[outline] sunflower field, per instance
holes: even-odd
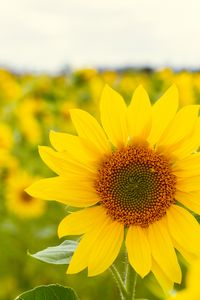
[[[38,145],[50,145],[49,138],[50,131],[76,134],[70,118],[70,110],[76,108],[85,110],[99,120],[98,108],[100,96],[106,83],[120,93],[128,104],[135,89],[141,84],[146,89],[153,104],[174,82],[179,90],[180,106],[200,104],[200,72],[192,72],[185,70],[177,71],[167,68],[158,70],[144,69],[103,70],[87,69],[73,71],[57,75],[35,74],[18,74],[4,69],[0,69],[0,234],[1,238],[0,247],[0,300],[12,300],[22,293],[37,286],[56,283],[73,288],[82,300],[115,300],[119,299],[117,286],[108,269],[99,276],[88,277],[86,270],[76,274],[66,274],[66,264],[48,264],[36,259],[30,255],[48,247],[59,245],[64,240],[58,238],[57,229],[58,225],[68,212],[75,211],[71,207],[51,201],[47,202],[36,197],[32,197],[24,191],[30,185],[40,179],[54,176],[54,172],[44,165],[38,153]],[[168,299],[152,273],[150,273],[143,279],[138,276],[137,289],[137,298],[155,300]],[[178,258],[182,269],[183,277],[181,284],[175,284],[174,290],[187,289],[191,284],[191,276],[196,279],[199,275],[199,268],[193,269],[188,275],[188,263],[179,253]],[[123,271],[125,260],[122,250],[116,260],[117,267]],[[70,240],[74,240],[75,236],[70,236]]]

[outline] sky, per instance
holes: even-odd
[[[0,66],[7,67],[20,71],[39,71],[56,72],[68,66],[75,68],[92,67],[104,67],[143,66],[158,67],[171,66],[175,68],[200,68],[200,0],[194,0],[117,0],[17,0],[1,1],[0,8]]]

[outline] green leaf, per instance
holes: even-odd
[[[15,300],[78,300],[78,298],[74,290],[68,287],[64,287],[57,284],[51,284],[53,285],[43,286],[39,286],[18,296]]]
[[[41,261],[52,264],[69,264],[69,263],[74,252],[75,251],[78,244],[76,241],[68,240],[66,240],[61,244],[57,246],[47,248],[34,254],[30,254],[28,251],[28,253],[30,256],[35,258]]]

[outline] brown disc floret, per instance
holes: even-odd
[[[134,225],[140,225],[141,227],[145,227],[162,218],[171,204],[175,202],[174,197],[176,189],[176,178],[172,172],[169,160],[154,150],[146,146],[131,145],[124,148],[116,150],[103,161],[100,165],[95,183],[95,188],[100,198],[100,202],[112,219],[120,222],[127,226]]]

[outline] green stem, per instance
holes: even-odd
[[[126,289],[128,296],[126,299],[127,300],[135,300],[136,288],[137,278],[137,274],[134,270],[129,263],[130,262],[127,262],[127,266],[126,283]]]
[[[129,265],[128,254],[129,253],[125,252],[125,265],[124,278],[124,282],[125,288],[127,285],[128,275],[129,269]]]
[[[134,297],[136,297],[136,290],[137,278],[137,274],[134,270],[129,263],[128,259],[127,257],[125,266],[125,270],[124,283],[121,276],[116,267],[113,264],[110,268],[110,270],[115,280],[120,291],[120,295],[122,300],[138,300]],[[143,300],[147,300],[149,299],[145,299]]]
[[[115,280],[120,291],[121,297],[122,300],[126,300],[128,296],[128,294],[125,286],[122,279],[120,274],[119,273],[117,269],[113,264],[110,268],[110,270]]]

